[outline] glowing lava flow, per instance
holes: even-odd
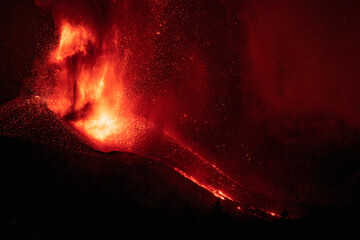
[[[189,175],[177,168],[175,168],[173,169],[181,174],[181,175],[195,183],[205,189],[212,193],[215,196],[223,200],[227,199],[233,201],[234,201],[232,198],[225,194],[220,190],[215,189],[214,187],[210,185],[206,185],[201,183],[195,178]]]

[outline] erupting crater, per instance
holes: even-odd
[[[52,49],[45,64],[46,71],[51,73],[46,82],[38,80],[39,84],[47,85],[41,97],[45,100],[48,108],[70,124],[90,141],[95,149],[105,152],[116,151],[129,151],[148,158],[156,160],[172,168],[184,177],[190,180],[219,198],[229,201],[243,209],[257,204],[263,206],[264,197],[252,193],[203,157],[186,144],[164,129],[160,129],[143,117],[133,112],[137,97],[128,93],[127,88],[131,83],[126,79],[129,56],[117,42],[118,31],[111,32],[107,35],[101,37],[90,27],[85,24],[74,24],[62,19],[59,29],[59,40],[57,46]]]

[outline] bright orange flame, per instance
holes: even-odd
[[[130,110],[131,106],[124,97],[123,86],[124,70],[127,63],[127,55],[121,57],[116,55],[117,51],[116,41],[111,40],[107,42],[98,43],[90,29],[82,25],[72,25],[67,22],[63,22],[61,29],[60,38],[57,48],[50,54],[50,62],[56,65],[59,69],[56,75],[56,84],[53,95],[47,98],[48,107],[53,111],[72,122],[73,126],[93,140],[97,145],[106,143],[108,145],[113,142],[126,148],[130,147],[134,140],[135,135],[142,129],[146,127],[145,124],[135,126],[133,117]],[[92,51],[90,55],[90,48]]]
[[[95,43],[95,39],[89,30],[82,26],[73,26],[66,22],[64,22],[62,26],[59,45],[54,55],[56,61],[61,61],[67,57],[72,56],[76,54],[81,53],[85,56],[87,53],[87,49],[89,45]]]

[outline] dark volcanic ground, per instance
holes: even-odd
[[[73,236],[80,238],[103,239],[142,239],[164,238],[179,239],[190,238],[213,239],[246,238],[252,239],[277,238],[303,238],[316,235],[320,237],[336,235],[342,238],[350,238],[358,233],[359,225],[357,203],[359,199],[359,193],[355,191],[352,200],[352,204],[324,206],[307,206],[309,211],[306,217],[299,219],[284,219],[272,218],[256,209],[243,212],[234,211],[235,205],[229,201],[221,201],[222,210],[214,205],[216,198],[210,193],[163,164],[129,153],[114,152],[106,153],[94,151],[81,141],[86,141],[47,109],[37,98],[19,98],[1,107],[0,115],[1,125],[0,150],[1,154],[0,169],[1,182],[0,219],[2,239],[61,239]]]

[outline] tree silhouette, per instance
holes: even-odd
[[[223,212],[223,208],[220,202],[220,200],[218,197],[215,203],[216,204],[212,204],[213,210],[212,208],[212,212],[211,214],[214,219],[219,220],[222,218]]]

